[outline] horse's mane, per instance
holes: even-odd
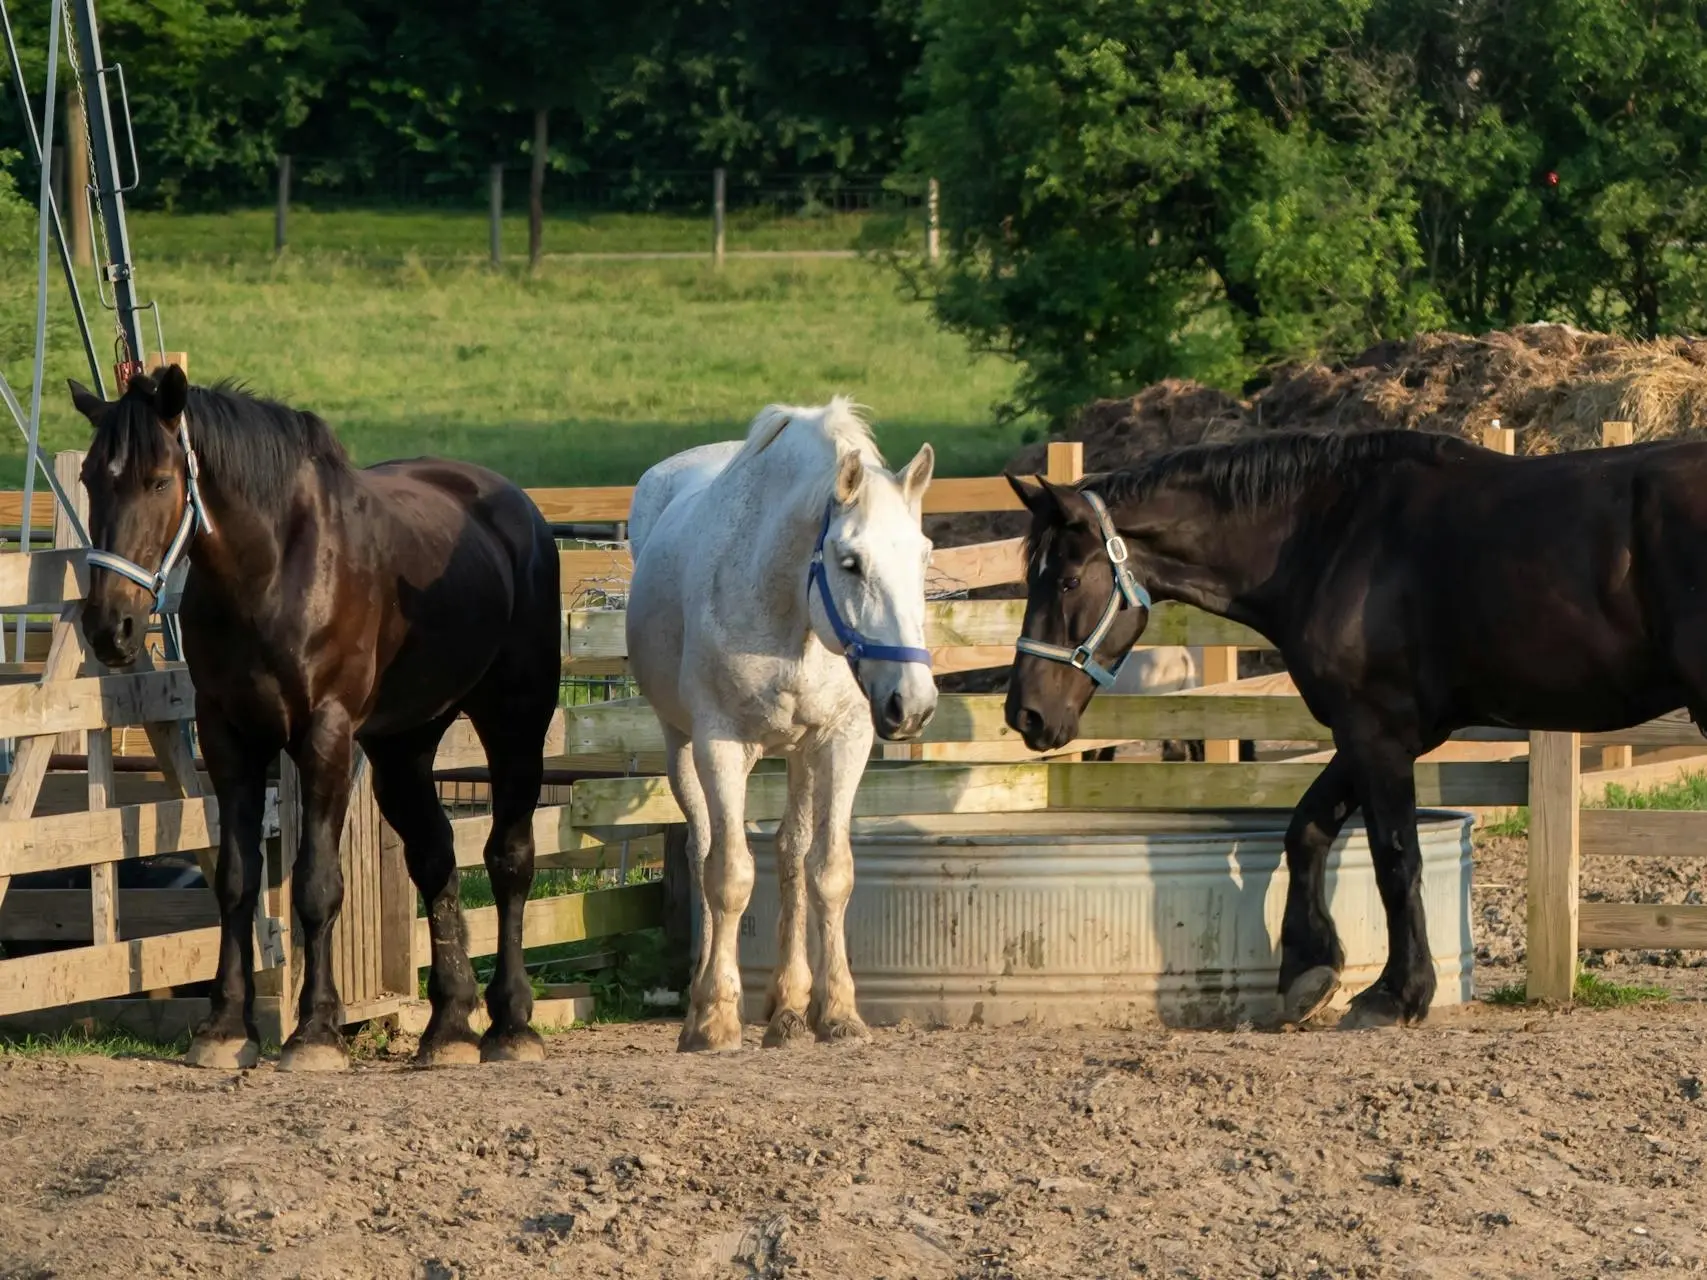
[[[345,449],[320,417],[253,394],[236,382],[222,381],[209,387],[190,387],[187,401],[191,442],[205,471],[229,492],[266,511],[278,511],[291,498],[296,472],[307,461],[326,461],[340,468],[348,464]],[[133,475],[159,467],[166,459],[170,445],[149,404],[155,385],[146,375],[139,375],[108,414],[89,445],[89,456],[95,466],[116,467],[116,475]]]
[[[847,452],[858,452],[866,461],[884,464],[863,409],[845,396],[835,396],[826,405],[807,407],[778,404],[767,405],[753,420],[742,448],[728,465],[731,471],[749,464],[763,454],[781,439],[786,443],[817,444],[824,458],[825,483],[833,483],[836,461]]]
[[[1165,452],[1135,466],[1088,477],[1076,487],[1096,493],[1110,507],[1142,501],[1163,487],[1188,488],[1207,495],[1221,512],[1229,513],[1298,500],[1324,480],[1354,487],[1369,470],[1398,461],[1443,462],[1465,457],[1475,447],[1455,435],[1401,429],[1362,432],[1279,431],[1235,441],[1191,445]],[[1027,564],[1035,568],[1047,548],[1052,530],[1034,528],[1027,541]]]

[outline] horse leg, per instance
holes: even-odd
[[[533,821],[543,778],[543,743],[556,701],[556,674],[553,670],[549,700],[543,704],[526,689],[485,699],[483,688],[468,702],[470,718],[487,754],[492,801],[492,825],[483,853],[498,917],[498,947],[494,972],[485,990],[490,1023],[480,1045],[481,1061],[543,1061],[546,1052],[543,1040],[529,1024],[533,1009],[533,994],[523,952],[523,914],[534,876],[535,852]]]
[[[749,902],[754,876],[753,861],[744,830],[747,777],[760,755],[759,747],[729,738],[694,737],[693,764],[707,803],[710,838],[702,882],[709,914],[709,954],[693,986],[690,1010],[677,1048],[682,1051],[739,1049],[741,1041],[740,997],[741,989],[737,955],[739,921]]]
[[[812,992],[812,971],[806,947],[807,919],[805,863],[812,836],[814,818],[811,773],[800,752],[788,757],[788,796],[786,812],[776,834],[776,849],[780,907],[778,921],[778,957],[767,994],[764,1015],[767,1027],[762,1043],[766,1047],[781,1047],[805,1041],[811,1031],[806,1017]]]
[[[1354,997],[1339,1027],[1352,1030],[1420,1023],[1426,1016],[1436,990],[1436,977],[1428,943],[1425,913],[1421,893],[1422,858],[1417,834],[1413,754],[1387,738],[1360,744],[1356,755],[1341,748],[1341,754],[1350,756],[1364,815],[1376,880],[1387,916],[1389,939],[1388,960],[1376,982]]]
[[[1289,879],[1282,926],[1279,988],[1284,1000],[1284,1019],[1290,1024],[1302,1024],[1323,1009],[1338,989],[1345,956],[1325,900],[1325,866],[1329,852],[1354,805],[1350,774],[1341,757],[1336,755],[1310,785],[1294,810],[1284,841]]]
[[[870,755],[873,733],[870,718],[861,716],[818,754],[813,773],[815,816],[812,847],[808,862],[809,892],[818,941],[815,951],[817,1000],[815,1027],[819,1040],[869,1039],[869,1032],[858,1013],[845,944],[845,909],[855,881],[850,831],[854,795]]]
[[[460,907],[460,878],[456,867],[452,827],[442,808],[431,772],[439,742],[453,717],[447,717],[410,734],[363,742],[373,773],[375,799],[382,815],[401,840],[410,877],[426,906],[431,945],[428,993],[431,1013],[417,1050],[417,1061],[424,1065],[467,1064],[479,1059],[478,1043],[468,1021],[478,995],[475,976],[467,954],[465,922]]]
[[[353,741],[349,717],[341,706],[332,703],[320,708],[291,752],[301,777],[303,835],[293,874],[293,905],[305,932],[304,962],[297,1028],[281,1051],[279,1070],[327,1071],[344,1069],[349,1062],[341,1036],[343,1013],[332,970],[330,945],[332,930],[343,900],[344,887],[339,850],[352,780]]]
[[[240,738],[232,724],[205,704],[198,716],[199,738],[219,803],[220,838],[213,886],[220,909],[221,941],[208,1019],[195,1031],[185,1058],[190,1066],[227,1070],[253,1067],[259,1056],[259,1035],[253,1018],[255,910],[262,889],[262,828],[268,764],[278,748],[262,752]]]
[[[689,981],[690,1001],[687,1020],[692,1021],[691,991],[710,963],[710,929],[704,882],[705,863],[711,840],[709,808],[694,765],[691,736],[669,726],[663,726],[666,772],[673,795],[685,818],[688,836],[687,856],[690,884],[690,896],[698,938],[698,951]]]

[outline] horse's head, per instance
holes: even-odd
[[[1009,476],[1009,482],[1034,517],[1028,541],[1027,603],[1006,703],[1005,719],[1033,751],[1054,751],[1078,736],[1080,716],[1098,688],[1112,683],[1121,661],[1141,636],[1149,618],[1149,596],[1126,567],[1126,548],[1097,497],[1079,489]]]
[[[150,614],[157,605],[160,585],[143,585],[150,576],[168,571],[182,543],[190,498],[186,453],[179,440],[179,426],[186,407],[189,383],[176,366],[133,377],[121,399],[108,403],[73,380],[69,385],[75,406],[95,427],[81,475],[89,499],[90,569],[82,620],[84,633],[97,658],[109,666],[126,667],[141,653]]]
[[[841,457],[822,540],[823,592],[809,592],[811,623],[820,640],[832,649],[849,653],[879,735],[888,741],[916,738],[934,714],[938,692],[924,653],[925,580],[932,545],[922,532],[922,498],[931,478],[935,454],[928,443],[898,475],[866,462],[853,450]],[[901,657],[899,650],[911,650],[915,657]]]

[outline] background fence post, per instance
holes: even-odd
[[[1569,1004],[1574,991],[1578,936],[1580,762],[1580,735],[1548,732],[1531,734],[1529,768],[1529,839],[1527,893],[1527,998]]]
[[[1606,421],[1602,423],[1601,442],[1603,447],[1619,447],[1632,444],[1634,440],[1634,423],[1627,421]],[[1600,748],[1600,765],[1602,770],[1628,769],[1633,763],[1633,747],[1627,744],[1619,744]]]
[[[932,177],[928,182],[927,205],[927,260],[933,263],[938,261],[940,253],[940,191],[938,179]]]
[[[89,267],[93,261],[89,195],[90,180],[88,138],[81,97],[75,86],[67,91],[66,112],[66,208],[70,223],[70,248],[74,266]]]
[[[287,245],[287,226],[290,195],[291,157],[287,154],[280,154],[277,158],[277,164],[275,226],[275,253],[282,253]]]
[[[726,173],[725,168],[719,167],[713,171],[713,259],[714,267],[720,268],[724,265],[725,249]]]
[[[496,269],[501,266],[502,246],[503,181],[504,165],[494,162],[489,169],[489,244],[491,265]]]
[[[1490,425],[1483,428],[1481,442],[1484,447],[1508,455],[1515,455],[1515,433],[1513,429],[1502,428],[1499,419],[1494,419]]]

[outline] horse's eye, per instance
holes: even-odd
[[[1062,584],[1062,589],[1064,593],[1070,592],[1076,590],[1080,584],[1080,578],[1075,576],[1065,578]]]
[[[855,576],[861,576],[862,568],[859,560],[851,556],[843,558],[840,562],[841,568]]]
[[[158,476],[153,479],[151,483],[151,489],[155,492],[162,492],[166,490],[170,482],[170,477],[166,476]]]

